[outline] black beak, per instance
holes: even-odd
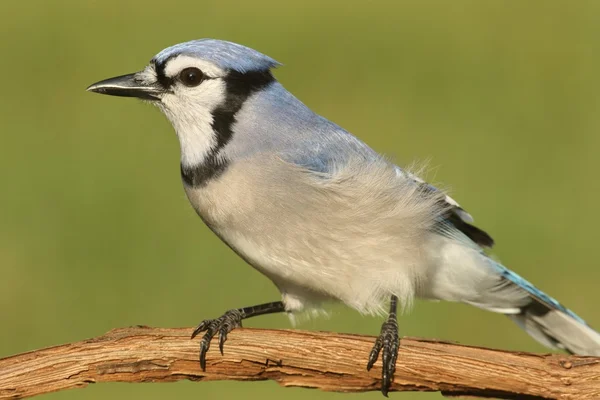
[[[158,83],[149,84],[144,82],[138,78],[136,78],[136,74],[129,74],[100,81],[89,86],[86,91],[109,95],[127,97],[134,97],[147,100],[156,101],[160,100],[164,90]]]

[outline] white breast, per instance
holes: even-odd
[[[341,170],[331,179],[316,178],[312,173],[274,158],[261,160],[234,164],[217,180],[200,189],[187,189],[187,194],[197,211],[213,230],[245,259],[274,282],[282,292],[287,306],[291,309],[311,307],[327,298],[337,299],[364,313],[382,313],[391,295],[396,294],[405,306],[410,305],[421,281],[427,277],[427,261],[422,247],[426,237],[431,235],[431,220],[436,217],[436,198],[431,201],[413,198],[417,193],[399,184],[395,171],[383,162],[364,169]],[[354,178],[350,179],[343,173],[351,173]]]
[[[210,151],[216,147],[217,141],[216,134],[212,128],[213,118],[212,111],[225,101],[226,91],[224,80],[218,79],[212,79],[204,82],[199,86],[195,88],[175,87],[175,93],[165,94],[159,107],[171,122],[175,130],[180,143],[181,161],[184,166],[193,166],[203,163]]]

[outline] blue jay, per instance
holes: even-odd
[[[365,314],[388,314],[366,363],[369,370],[382,352],[382,392],[386,397],[393,378],[399,344],[396,309],[409,307],[415,297],[466,303],[507,316],[543,345],[577,354],[600,356],[600,334],[564,306],[486,255],[485,250],[493,245],[492,237],[472,224],[472,218],[454,199],[418,178],[417,174],[394,165],[344,129],[310,110],[276,80],[270,71],[279,65],[275,60],[252,49],[227,41],[204,39],[175,45],[158,53],[142,71],[97,82],[87,89],[95,93],[140,98],[157,106],[172,123],[181,147],[181,180],[190,203],[209,228],[250,265],[269,278],[281,292],[281,301],[230,310],[217,318],[202,321],[193,332],[192,338],[205,331],[200,343],[200,365],[206,369],[206,355],[213,337],[218,334],[221,354],[228,333],[249,317],[280,312],[320,311],[326,301],[337,300]]]

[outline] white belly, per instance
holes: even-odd
[[[366,173],[389,174],[385,179],[378,175],[373,178],[366,176],[368,185],[339,177],[330,184],[321,177],[317,180],[307,172],[278,160],[262,160],[258,162],[231,166],[219,179],[202,188],[186,188],[187,195],[197,212],[210,227],[239,254],[253,266],[272,280],[282,292],[287,307],[292,310],[315,306],[325,299],[337,299],[363,313],[383,313],[391,295],[397,295],[404,306],[410,305],[419,285],[428,276],[426,254],[422,246],[431,233],[428,222],[432,212],[420,199],[418,204],[410,191],[404,199],[400,188],[392,187],[398,179],[393,169],[376,170]]]

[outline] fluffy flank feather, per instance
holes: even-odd
[[[452,198],[446,194],[440,200],[447,207],[447,211],[440,223],[443,224],[449,224],[467,237],[479,246],[491,248],[495,242],[489,234],[473,225],[473,217],[468,213]],[[421,186],[424,195],[433,194],[438,196],[445,190],[440,190],[440,188],[432,185],[420,178],[426,171],[427,162],[418,164],[413,162],[412,168],[405,171],[397,167],[397,171],[398,175],[408,177],[412,179]]]
[[[362,313],[373,314],[384,313],[391,294],[398,295],[403,307],[409,307],[427,271],[422,267],[427,261],[422,250],[422,242],[432,234],[435,223],[446,210],[439,200],[442,195],[423,198],[420,187],[410,179],[399,179],[392,164],[380,158],[367,161],[359,157],[331,165],[330,172],[316,172],[278,158],[262,154],[241,164],[232,165],[221,180],[196,193],[188,193],[207,223],[217,232],[237,232],[227,236],[228,243],[253,266],[273,280],[283,294],[284,301],[291,312],[319,306],[326,299],[337,299]]]
[[[310,185],[314,188],[320,188],[320,197],[336,200],[335,209],[345,211],[339,215],[340,219],[351,218],[357,235],[361,234],[365,236],[373,235],[373,246],[392,246],[398,248],[396,252],[390,251],[390,264],[396,264],[397,268],[377,272],[378,266],[370,264],[368,276],[364,276],[365,280],[375,280],[372,290],[362,290],[344,302],[366,313],[384,313],[387,302],[391,293],[397,295],[403,308],[411,307],[413,298],[422,278],[421,262],[409,262],[418,252],[418,241],[429,235],[437,220],[447,211],[448,205],[442,201],[445,195],[441,192],[429,197],[423,197],[423,187],[414,183],[411,179],[399,179],[393,165],[382,159],[366,162],[357,159],[341,165],[334,165],[331,173],[326,175],[310,173],[312,181],[317,177],[317,186]],[[374,240],[382,232],[389,233],[389,236]],[[342,220],[329,223],[342,226]]]

